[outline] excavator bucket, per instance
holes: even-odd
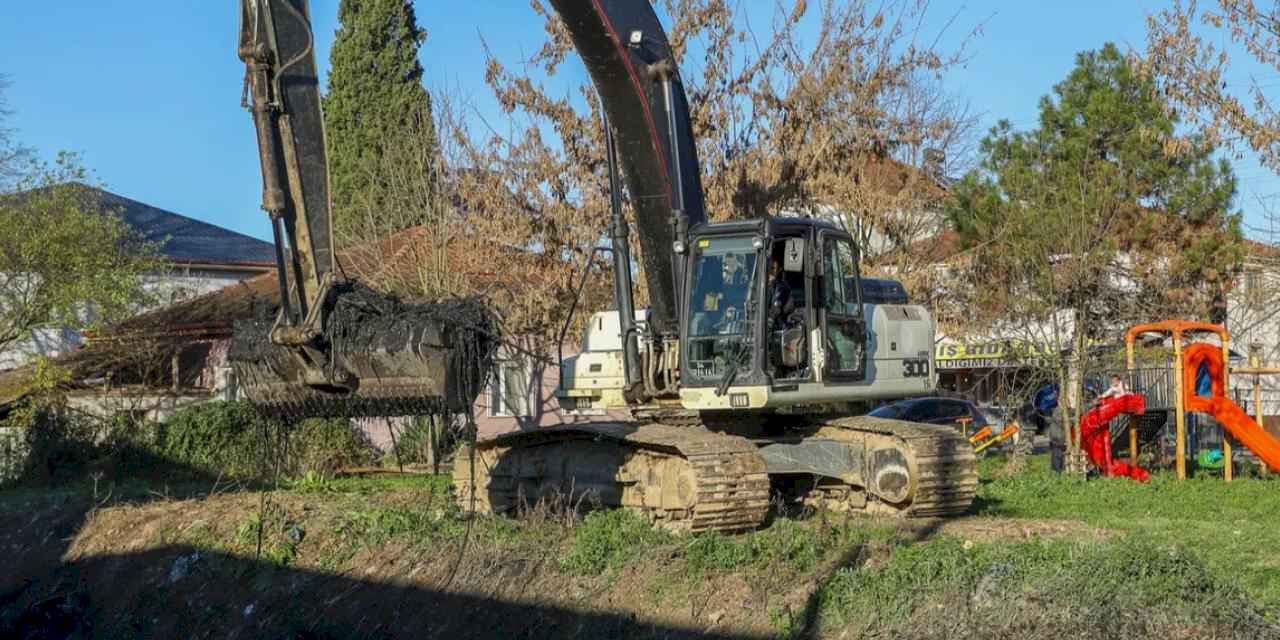
[[[236,325],[229,358],[243,394],[263,412],[283,418],[398,416],[464,412],[475,400],[490,369],[496,344],[493,318],[481,302],[473,299],[414,305],[351,283],[337,289],[325,318],[322,335],[315,340],[311,352],[324,354],[325,377],[316,377],[315,361],[306,359],[297,347],[280,346],[269,339],[275,316],[270,310]],[[326,383],[324,378],[344,380],[341,387]]]

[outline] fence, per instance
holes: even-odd
[[[1171,366],[1136,368],[1132,370],[1115,372],[1125,380],[1127,389],[1131,392],[1141,394],[1145,397],[1147,410],[1152,411],[1171,410],[1175,408],[1175,396],[1174,373]]]

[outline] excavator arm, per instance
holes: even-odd
[[[270,335],[273,343],[297,349],[314,383],[344,388],[351,384],[333,368],[324,366],[329,358],[314,345],[321,334],[328,295],[333,289],[335,270],[327,163],[310,18],[305,0],[242,0],[239,56],[246,63],[245,98],[253,117],[258,142],[263,184],[262,206],[271,218],[281,299],[281,309]]]
[[[286,417],[419,415],[469,409],[491,360],[496,342],[492,317],[478,300],[413,305],[339,277],[332,227],[328,166],[312,28],[306,0],[241,0],[241,23],[238,52],[246,67],[244,100],[253,117],[263,181],[262,207],[270,217],[275,242],[280,305],[274,317],[238,323],[229,357],[247,397],[261,408]]]
[[[263,180],[263,208],[270,216],[276,248],[280,308],[268,326],[239,327],[231,356],[248,396],[259,405],[293,415],[400,415],[422,405],[466,407],[487,365],[492,343],[489,314],[473,308],[441,315],[439,307],[402,305],[339,277],[332,229],[328,167],[308,0],[241,0],[241,24],[238,53],[246,65],[245,102],[253,116]],[[648,0],[552,0],[599,91],[626,181],[642,250],[640,257],[650,297],[649,341],[658,351],[646,353],[646,370],[670,379],[678,339],[683,268],[689,229],[706,221],[698,163],[685,93],[664,30]],[[630,256],[620,255],[618,272],[629,272]],[[630,301],[629,279],[618,291]],[[618,211],[614,236],[625,225]],[[635,326],[631,323],[627,339],[635,341]]]

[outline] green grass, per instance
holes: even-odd
[[[936,623],[960,620],[969,615],[989,615],[997,622],[1035,622],[1051,629],[1056,621],[1073,628],[1098,624],[1105,636],[1118,637],[1143,621],[1129,618],[1139,613],[1149,622],[1191,626],[1207,624],[1263,628],[1276,620],[1255,603],[1228,576],[1215,572],[1191,553],[1169,548],[1137,536],[1129,536],[1099,545],[1069,540],[1043,540],[1008,544],[966,544],[953,538],[943,537],[897,549],[884,567],[843,567],[824,582],[819,592],[819,607],[824,623],[838,629],[852,623],[896,635]],[[774,622],[785,632],[791,620],[780,618]]]
[[[712,573],[748,570],[761,570],[769,567],[782,568],[797,575],[816,569],[821,561],[832,554],[856,549],[868,543],[891,544],[897,533],[891,528],[873,525],[863,519],[847,519],[833,524],[820,519],[801,521],[788,518],[780,518],[763,530],[735,536],[712,533],[695,535],[683,547],[683,555],[690,578],[700,579]]]
[[[1280,607],[1280,486],[1280,480],[1238,479],[1230,484],[1208,476],[1179,482],[1171,473],[1157,472],[1147,484],[1124,479],[1074,479],[1050,471],[1046,457],[1036,456],[1022,473],[985,482],[979,492],[980,513],[1011,518],[1075,519],[1091,525],[1188,553],[1220,575],[1230,576],[1251,595],[1270,607]]]
[[[561,562],[561,566],[568,572],[575,575],[597,575],[616,570],[641,554],[645,549],[671,543],[674,539],[670,533],[652,527],[640,516],[628,511],[618,510],[590,512],[575,530],[568,550]]]
[[[443,496],[448,494],[450,479],[448,475],[406,474],[377,474],[379,475],[327,478],[314,475],[304,476],[285,485],[287,489],[297,493],[310,494],[341,494],[363,496],[375,495],[389,491],[405,489],[417,489]]]

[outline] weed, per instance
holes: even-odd
[[[449,488],[450,478],[444,475],[392,474],[327,478],[319,474],[305,474],[301,480],[293,482],[288,485],[291,490],[303,493],[317,491],[328,493],[361,496],[368,496],[406,489],[420,490],[441,497],[447,496]],[[314,478],[311,482],[306,481],[308,477]]]
[[[770,625],[777,633],[780,637],[787,638],[796,637],[800,635],[801,627],[797,625],[797,621],[789,607],[775,607],[769,609],[768,614]]]
[[[297,544],[288,538],[282,528],[272,523],[278,524],[275,514],[269,512],[265,519],[259,512],[255,511],[246,515],[237,527],[233,540],[237,546],[255,552],[259,549],[258,544],[261,539],[261,559],[279,567],[286,567],[294,562],[298,554]]]
[[[300,493],[333,493],[337,491],[335,481],[331,478],[325,476],[313,470],[307,472],[301,478],[288,482],[289,488]]]
[[[625,510],[594,511],[585,517],[581,525],[575,529],[572,543],[561,564],[566,571],[578,575],[597,575],[623,566],[645,548],[671,542],[673,538],[669,533],[654,528],[640,516]]]
[[[695,536],[685,548],[685,558],[688,570],[698,576],[711,570],[728,572],[747,566],[755,557],[755,549],[749,544],[734,540],[720,533],[713,532]]]
[[[381,544],[393,539],[406,538],[412,543],[425,544],[436,540],[459,538],[465,530],[465,524],[443,509],[391,507],[378,506],[347,512],[338,528],[343,535],[350,536],[361,545],[370,546]]]
[[[247,514],[237,527],[234,539],[236,544],[247,547],[256,545],[261,536],[264,524],[262,516],[258,511],[254,511]]]

